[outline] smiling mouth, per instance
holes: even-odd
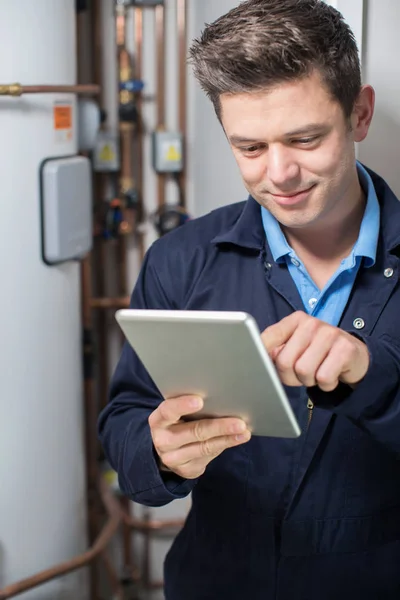
[[[315,186],[313,186],[301,191],[289,194],[283,195],[285,194],[270,194],[278,204],[285,205],[291,205],[299,203],[306,199],[311,191]]]
[[[270,194],[273,195],[274,197],[283,198],[293,198],[302,194],[304,194],[310,191],[315,186],[312,186],[308,188],[304,190],[303,190],[288,194]]]

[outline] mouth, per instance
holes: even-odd
[[[315,186],[313,185],[305,190],[285,195],[277,194],[271,194],[271,195],[276,203],[283,206],[292,206],[300,203],[304,201],[309,195],[311,191]]]

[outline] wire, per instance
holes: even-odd
[[[177,184],[179,197],[178,203],[179,207],[184,208],[185,204],[185,196],[183,188],[181,184],[180,177],[180,172],[176,172],[172,174],[173,178]]]

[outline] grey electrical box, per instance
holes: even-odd
[[[42,252],[42,257],[45,263],[51,265],[58,264],[70,260],[82,258],[92,247],[92,202],[91,165],[89,159],[79,156],[49,159],[43,162],[40,173],[41,193]]]
[[[153,166],[157,173],[177,173],[182,171],[183,167],[183,139],[182,134],[164,131],[157,131],[153,133]]]

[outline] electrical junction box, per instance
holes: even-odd
[[[40,173],[41,203],[42,249],[42,259],[46,264],[51,265],[62,263],[70,260],[82,258],[91,248],[93,231],[92,218],[92,201],[91,164],[89,158],[78,156],[60,158],[46,159],[42,164]]]
[[[183,139],[182,134],[164,131],[157,131],[153,133],[153,166],[157,173],[178,173],[182,171],[183,167]]]
[[[117,172],[120,168],[120,164],[119,141],[118,136],[112,132],[108,131],[99,130],[97,136],[93,153],[93,169],[97,172]]]

